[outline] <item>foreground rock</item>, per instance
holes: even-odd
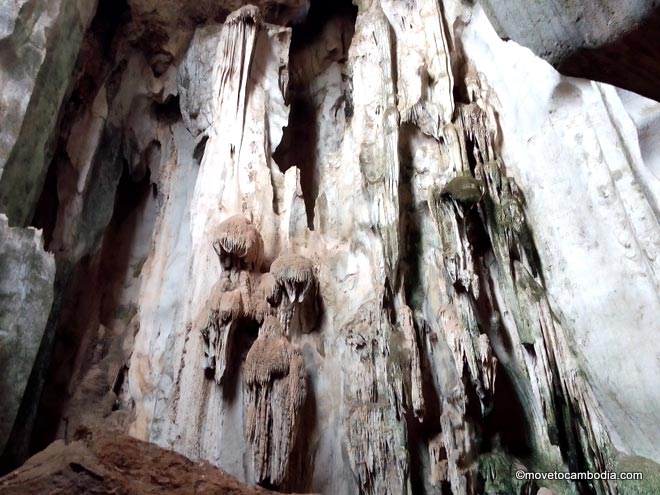
[[[238,482],[235,478],[205,462],[195,463],[180,455],[148,443],[139,441],[127,436],[108,433],[95,433],[86,438],[66,444],[62,441],[55,442],[45,450],[31,458],[24,466],[0,480],[0,493],[4,495],[65,493],[71,495],[93,494],[97,495],[114,494],[150,495],[155,494],[185,495],[192,494],[265,495],[274,492],[256,487],[249,487]]]

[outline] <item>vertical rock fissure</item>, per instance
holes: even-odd
[[[289,83],[286,98],[291,108],[288,122],[281,142],[273,154],[274,159],[283,173],[293,166],[300,168],[301,184],[309,229],[314,231],[314,210],[319,191],[319,162],[322,144],[318,141],[328,137],[319,135],[319,100],[339,81],[334,80],[340,75],[340,94],[330,109],[336,117],[338,111],[344,113],[346,119],[350,118],[350,96],[345,68],[348,57],[348,51],[354,34],[357,8],[345,0],[329,3],[317,0],[311,2],[310,10],[302,23],[293,26],[289,60]],[[344,129],[337,124],[331,140],[341,140]]]

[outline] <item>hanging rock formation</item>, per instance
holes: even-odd
[[[317,282],[313,263],[303,256],[292,254],[282,254],[272,264],[270,270],[273,280],[267,297],[268,301],[276,310],[284,327],[285,334],[289,335],[292,327],[292,321],[295,317],[295,328],[301,332],[308,333],[314,330],[316,325],[319,309]]]
[[[240,330],[240,319],[254,314],[250,307],[252,299],[252,286],[250,270],[259,270],[263,249],[263,242],[259,233],[243,216],[237,215],[226,220],[219,225],[214,236],[213,247],[223,268],[221,279],[213,286],[209,300],[201,315],[200,329],[204,340],[205,370],[213,374],[217,383],[222,384],[227,365],[232,353],[233,333]]]
[[[348,495],[617,495],[656,493],[660,450],[659,341],[653,337],[660,320],[660,155],[657,139],[659,103],[600,83],[564,77],[526,48],[501,40],[480,5],[461,0],[257,1],[188,2],[129,0],[122,9],[101,1],[95,14],[90,2],[80,0],[76,18],[83,33],[75,72],[50,99],[49,84],[27,68],[24,88],[32,99],[12,104],[25,123],[0,127],[1,153],[10,157],[0,175],[0,204],[12,227],[0,225],[14,253],[0,258],[10,273],[39,273],[9,286],[36,308],[14,320],[1,313],[0,343],[9,329],[29,327],[28,359],[21,360],[20,382],[9,384],[13,418],[1,423],[8,442],[2,469],[9,470],[55,437],[69,440],[103,425],[221,468],[244,482],[284,491]],[[515,471],[603,472],[621,470],[645,472],[644,481],[519,480]],[[15,47],[29,10],[9,11],[0,25]],[[39,226],[57,269],[31,231],[13,227]],[[59,112],[29,110],[46,98]],[[3,289],[0,308],[15,308],[14,298]],[[10,77],[5,57],[0,59],[1,77]],[[14,237],[30,244],[21,257]],[[28,39],[42,40],[38,21]],[[32,134],[37,147],[24,145]]]
[[[287,474],[292,449],[295,443],[300,421],[300,415],[307,393],[307,379],[302,356],[289,343],[278,320],[271,316],[264,321],[260,334],[247,355],[245,363],[245,382],[248,391],[246,433],[252,452],[252,462],[256,480],[279,486]]]
[[[541,1],[530,4],[516,0],[482,0],[482,4],[500,35],[526,46],[564,73],[569,75],[602,81],[659,100],[660,96],[658,73],[658,61],[660,57],[660,44],[658,36],[660,32],[660,4],[653,0],[633,0],[622,4],[614,0],[594,2],[564,3],[559,7],[554,2]],[[606,62],[617,58],[620,62],[615,65]],[[636,53],[637,57],[626,57],[627,53]]]

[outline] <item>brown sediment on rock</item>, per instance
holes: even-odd
[[[245,384],[248,392],[246,436],[251,448],[251,456],[254,475],[258,482],[264,482],[276,486],[280,485],[286,477],[297,432],[301,413],[307,394],[307,376],[302,355],[292,346],[283,334],[283,329],[280,323],[275,317],[269,316],[265,320],[258,338],[248,353],[245,364]]]
[[[285,333],[289,335],[292,327],[303,333],[310,333],[316,328],[319,311],[318,286],[314,263],[300,254],[287,253],[279,256],[272,264],[270,270],[270,277],[264,281],[266,293],[266,299],[271,306],[275,308],[276,312],[283,324]]]
[[[316,282],[316,278],[314,272],[314,266],[311,260],[297,254],[285,254],[278,257],[271,266],[270,272],[273,276],[280,287],[283,288],[290,302],[303,302],[309,290],[313,287]]]
[[[235,215],[222,222],[215,230],[213,237],[213,246],[220,259],[220,261],[224,269],[228,269],[232,267],[241,267],[243,263],[248,269],[258,269],[263,255],[263,240],[257,228],[244,217],[241,215]]]
[[[278,320],[273,317],[267,317],[261,328],[261,335],[257,339],[248,353],[245,364],[245,381],[248,387],[268,385],[272,380],[288,374],[290,358],[289,353],[290,344],[283,335],[283,331]]]
[[[236,329],[237,320],[244,314],[243,302],[240,290],[233,290],[216,295],[206,311],[206,321],[200,329],[203,338],[205,359],[204,368],[213,373],[216,383],[221,384],[224,377],[228,362],[231,357],[231,346],[232,334]]]

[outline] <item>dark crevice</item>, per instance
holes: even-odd
[[[407,411],[405,417],[407,428],[407,445],[410,458],[409,464],[412,493],[419,494],[425,493],[424,470],[423,472],[424,457],[428,457],[428,450],[426,446],[426,437],[423,423],[421,423],[412,415],[410,411]]]
[[[496,393],[492,396],[493,404],[492,412],[484,419],[483,426],[484,440],[483,449],[486,453],[499,445],[504,451],[522,459],[530,458],[533,453],[533,447],[530,441],[532,437],[532,430],[524,411],[524,407],[506,370],[498,363],[495,385]]]
[[[475,156],[479,156],[476,152],[480,151],[478,147],[478,143],[474,140],[467,136],[465,137],[466,145],[466,155],[468,160],[469,170],[474,177],[477,164]]]
[[[53,157],[48,167],[46,178],[31,225],[44,230],[44,239],[47,250],[56,224],[59,203],[57,192],[58,163],[66,153],[66,147],[70,134],[72,124],[76,121],[75,117],[91,107],[101,84],[110,67],[114,56],[114,41],[121,26],[126,20],[130,10],[126,0],[101,0],[89,29],[83,39],[76,64],[75,82],[69,98],[62,107],[63,116],[58,130]],[[107,95],[110,102],[114,96],[113,85],[109,81],[107,85]],[[119,79],[123,70],[123,65],[122,70],[116,71]]]
[[[334,63],[345,64],[357,17],[357,8],[348,0],[329,2],[322,0],[313,0],[304,22],[293,26],[290,50],[290,68],[291,79],[286,99],[290,106],[289,123],[284,130],[283,139],[273,154],[273,158],[283,173],[293,166],[300,170],[300,180],[306,212],[308,229],[314,230],[314,210],[319,191],[317,152],[320,137],[318,133],[319,110],[310,89],[310,83]],[[337,110],[343,104],[345,116],[353,113],[350,99],[344,94],[338,102]]]
[[[472,246],[475,259],[482,258],[488,253],[492,252],[493,246],[485,224],[481,217],[479,210],[475,207],[469,209],[465,212],[466,226],[466,236],[469,243]]]
[[[317,430],[318,406],[312,383],[312,377],[317,371],[307,369],[307,393],[304,404],[299,415],[300,422],[291,455],[287,476],[278,489],[284,493],[292,492],[297,493],[304,493],[317,491],[312,487],[315,468],[316,456],[309,441]],[[306,356],[305,363],[313,362],[313,357]]]
[[[113,58],[113,46],[118,27],[125,22],[130,14],[130,8],[127,0],[100,0],[97,9],[96,14],[92,21],[90,28],[90,33],[96,41],[101,54],[108,59]]]
[[[225,374],[222,381],[223,396],[227,400],[228,404],[232,404],[237,396],[241,375],[241,369],[250,348],[258,336],[260,324],[257,321],[246,317],[242,317],[232,324],[231,334],[228,343],[228,350],[227,355],[231,357],[226,364]]]
[[[132,179],[127,164],[124,162],[123,170],[114,198],[112,217],[102,235],[102,245],[91,254],[83,258],[72,270],[73,276],[67,288],[58,323],[46,386],[40,403],[36,426],[32,438],[32,451],[40,451],[56,438],[59,426],[64,417],[72,384],[80,381],[88,369],[95,365],[94,348],[99,345],[107,352],[108,342],[99,341],[96,334],[99,324],[109,327],[122,309],[117,298],[118,290],[124,283],[124,274],[128,272],[131,251],[137,226],[135,219],[147,206],[151,191],[149,171],[138,183]],[[112,383],[109,388],[114,388],[118,384]]]
[[[324,28],[332,18],[341,17],[351,19],[354,27],[358,10],[351,0],[340,0],[329,2],[326,0],[312,0],[310,3],[310,8],[304,22],[293,26],[291,49],[292,53],[300,50],[316,42],[319,38]],[[347,50],[349,46],[344,46],[343,49]]]
[[[290,101],[290,107],[289,124],[284,130],[282,141],[273,154],[273,158],[283,173],[293,166],[300,168],[300,179],[307,216],[308,229],[313,230],[314,210],[315,203],[318,196],[318,170],[316,160],[316,152],[318,139],[317,118],[317,111],[311,98],[302,91],[298,91],[289,95]]]
[[[57,191],[57,172],[56,162],[54,159],[53,162],[48,168],[44,186],[38,202],[32,224],[35,228],[43,230],[44,248],[48,250],[52,239],[58,214],[59,202]]]
[[[179,96],[170,95],[163,103],[152,102],[152,110],[157,120],[165,124],[172,124],[182,120],[182,117],[180,107]]]
[[[597,469],[587,461],[589,456],[584,450],[585,446],[581,440],[580,432],[582,416],[576,409],[570,398],[565,396],[559,371],[555,359],[550,357],[550,371],[553,376],[553,399],[552,404],[556,421],[556,439],[560,448],[563,459],[571,472],[586,472]],[[579,495],[597,495],[594,486],[590,483],[583,480],[576,481]],[[547,349],[549,356],[554,356],[553,349]]]
[[[193,152],[193,157],[194,161],[198,166],[201,165],[205,152],[208,140],[208,136],[204,135],[196,145]]]
[[[422,272],[422,217],[429,210],[426,202],[415,203],[413,180],[415,172],[411,145],[412,133],[418,132],[412,124],[404,124],[401,128],[399,134],[399,185],[398,198],[400,213],[400,230],[399,235],[402,247],[400,272],[406,276],[403,281],[406,299],[411,307],[421,307],[425,296],[420,292]]]

